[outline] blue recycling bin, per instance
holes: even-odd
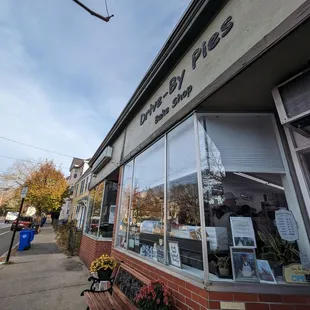
[[[30,243],[34,240],[35,232],[35,230],[33,229],[28,230],[30,231]]]
[[[31,230],[21,230],[19,236],[19,245],[18,250],[21,251],[28,250],[30,248],[31,236]]]

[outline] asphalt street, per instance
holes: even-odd
[[[0,222],[0,256],[2,255],[8,250],[12,236],[13,232],[9,230],[11,225],[5,224],[2,222]],[[17,231],[13,245],[18,241],[19,234]]]

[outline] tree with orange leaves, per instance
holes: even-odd
[[[54,163],[51,161],[45,161],[36,169],[30,173],[25,182],[28,187],[28,191],[26,201],[37,209],[37,214],[39,214],[43,211],[48,211],[60,209],[61,205],[62,205],[65,198],[69,196],[68,185],[65,178],[63,174],[60,170],[56,168]]]

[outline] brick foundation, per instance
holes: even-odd
[[[86,235],[83,235],[82,238],[79,253],[79,255],[81,259],[86,266],[88,268],[89,268],[92,261],[97,258],[103,254],[111,254],[111,249],[112,241],[100,240],[96,240],[91,238]]]
[[[120,261],[124,261],[128,265],[135,269],[142,274],[152,280],[160,280],[170,287],[171,290],[176,301],[176,305],[175,309],[186,310],[213,310],[220,309],[220,302],[240,302],[245,303],[245,310],[310,310],[310,296],[285,295],[265,294],[236,293],[224,292],[208,292],[206,289],[200,288],[187,282],[173,276],[156,268],[124,254],[116,249],[112,247],[112,255]]]

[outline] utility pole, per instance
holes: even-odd
[[[10,245],[6,259],[5,263],[8,263],[10,258],[11,252],[13,245],[14,240],[16,233],[17,227],[19,222],[20,216],[24,202],[25,198],[27,194],[28,188],[27,186],[24,186],[22,190],[21,197],[22,198],[20,207],[17,219],[16,218],[16,222],[13,233]]]

